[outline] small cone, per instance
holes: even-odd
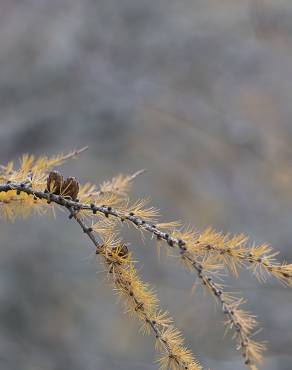
[[[51,171],[47,179],[47,191],[54,194],[60,194],[61,189],[63,182],[63,176],[57,171]]]
[[[61,194],[64,196],[69,196],[73,199],[71,200],[76,200],[78,195],[79,189],[79,185],[75,178],[73,177],[68,177],[64,182],[61,189]]]

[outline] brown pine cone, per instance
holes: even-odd
[[[79,185],[77,181],[74,177],[69,177],[64,181],[62,186],[61,189],[61,195],[64,196],[69,196],[73,199],[71,200],[76,200],[78,195],[79,189]]]
[[[58,195],[60,194],[63,182],[63,176],[57,171],[51,171],[47,179],[47,191],[54,194]]]

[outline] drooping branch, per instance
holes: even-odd
[[[93,243],[96,248],[96,254],[102,257],[105,265],[108,267],[108,271],[114,286],[118,293],[126,298],[126,305],[127,309],[130,313],[134,313],[143,324],[142,329],[147,334],[151,329],[154,334],[157,342],[157,347],[163,354],[159,361],[161,370],[175,369],[194,370],[202,370],[202,368],[194,358],[189,350],[183,347],[183,342],[182,337],[178,330],[173,326],[171,318],[165,313],[158,310],[157,299],[153,292],[140,280],[135,269],[129,253],[122,253],[122,247],[98,242],[93,232],[92,228],[87,226],[83,220],[78,216],[78,211],[66,206],[70,213],[69,217],[75,219],[85,233]]]
[[[136,216],[133,212],[126,213],[122,210],[116,210],[109,206],[92,204],[87,204],[81,203],[60,195],[50,193],[47,191],[41,191],[33,190],[28,184],[21,184],[12,183],[0,186],[0,191],[9,191],[13,190],[18,193],[25,192],[26,194],[31,195],[35,198],[45,200],[49,203],[53,202],[59,205],[67,208],[70,212],[70,217],[74,217],[79,224],[92,241],[98,250],[99,247],[95,238],[92,228],[85,225],[77,215],[81,211],[88,211],[94,214],[100,213],[107,217],[112,216],[122,221],[128,221],[138,228],[149,232],[160,240],[164,240],[170,248],[177,247],[180,252],[180,256],[185,264],[192,267],[201,282],[215,298],[221,306],[223,312],[227,318],[226,324],[229,328],[233,329],[247,366],[252,369],[255,369],[255,363],[261,361],[261,353],[264,348],[263,344],[255,342],[251,339],[252,331],[256,325],[255,318],[240,308],[242,301],[235,298],[229,294],[223,291],[223,286],[215,282],[207,273],[206,263],[195,258],[188,248],[187,244],[183,239],[177,238],[159,229],[156,225],[148,223],[140,217]]]

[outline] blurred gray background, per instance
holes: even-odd
[[[281,252],[281,258],[292,261],[292,11],[291,0],[95,0],[0,0],[0,151],[1,163],[18,158],[22,152],[54,154],[89,145],[89,150],[63,167],[64,174],[78,177],[79,181],[99,183],[120,172],[130,173],[145,167],[149,172],[137,180],[132,194],[133,198],[151,195],[153,205],[159,206],[164,220],[180,219],[201,229],[211,225],[225,232],[246,232],[257,243],[268,242]],[[36,217],[10,224],[0,221],[0,369],[7,370],[155,370],[153,340],[137,333],[138,324],[124,315],[105,279],[102,266],[97,264],[90,244],[75,225],[59,213],[57,219]],[[229,336],[223,339],[222,315],[216,308],[212,299],[199,290],[191,297],[192,278],[169,259],[158,262],[154,242],[141,243],[137,232],[126,232],[136,258],[141,260],[142,276],[157,288],[163,307],[168,309],[185,335],[187,342],[204,366],[217,370],[242,370],[244,366]],[[247,307],[258,316],[263,329],[258,339],[267,339],[269,348],[263,370],[292,370],[292,291],[271,280],[263,286],[244,272],[238,280],[230,279],[234,290],[241,290],[248,299]]]

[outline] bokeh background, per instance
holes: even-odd
[[[0,163],[17,158],[24,152],[54,154],[89,145],[89,151],[62,167],[63,174],[76,176],[80,181],[98,183],[120,172],[130,173],[145,167],[149,172],[136,180],[132,198],[151,195],[153,205],[158,205],[165,220],[180,219],[201,229],[211,225],[225,232],[245,232],[257,243],[268,242],[281,252],[281,258],[292,262],[292,6],[291,0],[62,0],[0,0]],[[97,264],[91,247],[78,228],[61,213],[56,218],[34,218],[9,224],[0,220],[0,369],[7,370],[152,370],[156,369],[152,337],[141,337],[137,332],[138,325],[124,315],[105,279],[102,267]],[[223,338],[222,316],[212,299],[199,290],[191,297],[192,279],[170,259],[158,261],[153,242],[142,243],[137,233],[126,232],[137,259],[141,260],[141,275],[157,289],[163,305],[175,317],[177,326],[184,331],[187,342],[204,366],[217,370],[242,370],[244,366],[229,336]],[[267,339],[269,348],[263,370],[292,370],[292,291],[272,281],[263,286],[244,272],[239,279],[229,281],[248,298],[247,308],[257,314],[263,329],[258,339]]]

